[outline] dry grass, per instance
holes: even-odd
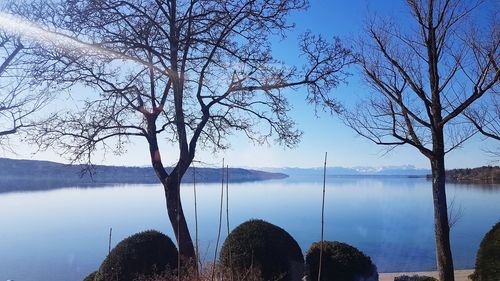
[[[252,268],[245,272],[236,272],[228,268],[225,268],[218,264],[215,265],[216,271],[213,275],[213,264],[207,264],[199,268],[199,273],[193,268],[184,269],[180,271],[180,275],[177,271],[173,272],[172,271],[166,272],[152,276],[141,276],[135,279],[135,281],[265,281],[260,276],[260,272],[258,269]]]
[[[215,278],[212,280],[212,268],[213,264],[206,264],[200,268],[199,274],[192,268],[183,270],[179,277],[177,272],[167,272],[153,276],[148,277],[144,276],[139,277],[135,281],[265,281],[260,277],[260,273],[256,268],[242,273],[231,272],[231,270],[227,268],[223,268],[219,265],[216,265],[217,270],[215,274]],[[379,281],[394,281],[394,277],[405,275],[423,275],[438,278],[438,274],[437,271],[432,271],[428,272],[406,272],[384,273],[379,273]],[[471,281],[468,277],[474,270],[455,270],[455,281]]]

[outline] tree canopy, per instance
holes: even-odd
[[[34,126],[34,121],[31,117],[34,113],[42,108],[50,100],[50,95],[45,84],[37,85],[31,78],[27,72],[31,65],[30,45],[24,45],[22,40],[14,34],[0,30],[0,145],[6,141],[8,136],[19,132],[21,129]],[[36,92],[45,86],[45,94],[41,95]]]
[[[181,256],[194,258],[195,253],[179,199],[179,183],[196,155],[197,146],[217,150],[229,147],[227,137],[236,131],[261,144],[273,139],[286,146],[293,147],[298,143],[301,134],[288,114],[290,107],[285,90],[302,89],[308,93],[303,97],[310,102],[328,104],[334,111],[338,108],[329,92],[346,78],[345,67],[352,62],[351,52],[335,37],[331,42],[311,33],[304,33],[299,40],[301,54],[306,62],[303,66],[289,66],[273,56],[271,37],[284,37],[293,24],[288,21],[289,13],[307,8],[307,0],[210,1],[206,0],[176,1],[138,0],[119,1],[85,0],[50,1],[38,0],[20,5],[13,3],[9,10],[26,20],[36,23],[40,33],[33,39],[40,39],[40,34],[50,35],[49,45],[38,56],[36,77],[42,81],[55,81],[64,87],[82,85],[92,90],[79,109],[57,114],[33,133],[33,141],[42,148],[55,147],[72,161],[89,160],[100,144],[120,154],[130,137],[144,137],[148,143],[152,166],[164,187],[169,217],[178,241]],[[167,172],[162,161],[158,143],[165,140],[178,146],[178,156],[168,155],[168,159],[176,163],[171,172]]]

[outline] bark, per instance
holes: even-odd
[[[440,281],[454,281],[454,269],[450,243],[450,231],[448,219],[446,194],[445,185],[445,147],[442,116],[441,92],[439,84],[440,78],[438,69],[439,61],[439,57],[437,49],[436,32],[433,21],[434,2],[429,0],[429,7],[428,26],[430,26],[426,43],[428,56],[428,72],[430,85],[432,96],[431,109],[431,113],[432,149],[431,164],[433,179],[432,185],[434,212],[435,238],[437,267]]]
[[[434,209],[435,238],[437,267],[439,275],[439,280],[444,281],[454,281],[454,270],[452,254],[450,244],[450,229],[448,220],[447,207],[445,184],[445,171],[444,152],[442,155],[438,155],[431,160],[432,174],[433,181],[432,182],[432,186]]]
[[[410,29],[398,27],[384,19],[370,20],[367,28],[368,38],[358,40],[357,63],[361,65],[365,79],[374,90],[375,97],[365,101],[353,110],[344,111],[343,118],[348,126],[354,129],[357,133],[379,145],[395,146],[409,144],[430,160],[433,178],[432,188],[433,196],[437,268],[440,281],[454,281],[453,262],[450,244],[450,228],[448,218],[445,185],[445,154],[457,148],[478,132],[488,137],[497,138],[488,129],[495,131],[495,106],[490,106],[487,101],[479,101],[480,97],[486,98],[498,92],[499,71],[497,65],[499,40],[497,36],[487,34],[497,34],[495,29],[484,28],[478,29],[485,34],[469,35],[463,32],[469,29],[469,25],[475,22],[478,15],[472,12],[479,7],[481,0],[469,6],[466,1],[456,0],[437,1],[433,0],[407,0],[414,24]],[[471,130],[461,115],[468,119],[478,131]],[[446,128],[447,139],[445,143],[444,133]]]
[[[179,175],[171,174],[164,185],[168,215],[174,231],[179,249],[179,253],[184,263],[190,266],[196,266],[196,256],[193,243],[187,224],[180,199],[180,180],[183,176]]]
[[[193,241],[192,241],[184,214],[180,197],[180,183],[186,169],[180,169],[177,167],[169,176],[162,163],[157,140],[156,127],[156,121],[157,115],[153,114],[154,115],[146,115],[148,126],[148,138],[150,155],[153,168],[164,188],[166,201],[166,207],[170,222],[172,226],[179,250],[181,258],[185,265],[197,267],[197,264]]]

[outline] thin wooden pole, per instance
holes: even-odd
[[[227,233],[227,237],[228,237],[230,232],[229,213],[229,194],[228,190],[229,176],[229,168],[227,164],[226,169],[226,217]],[[233,281],[232,266],[233,268],[232,261],[232,256],[231,251],[232,253],[231,245],[229,239],[226,238],[228,243],[229,253],[229,257],[228,255],[229,260],[230,272],[230,280]]]
[[[178,245],[179,249],[178,258],[177,279],[179,281],[181,280],[181,275],[180,277],[181,271],[181,253],[180,248],[181,250],[180,243],[181,239],[180,234],[180,220],[179,216],[180,200],[181,185],[180,180],[180,174],[181,173],[177,172],[178,182],[177,180],[178,187],[177,206],[177,229]]]
[[[229,168],[230,167],[226,166],[226,216],[227,234],[229,235],[230,230],[229,215],[229,195],[228,191],[229,173]]]
[[[110,229],[109,235],[108,250],[108,256],[110,253],[111,249],[112,233],[112,226]]]
[[[320,281],[321,279],[322,264],[323,254],[324,231],[324,215],[325,197],[326,177],[327,154],[327,152],[325,152],[323,181],[322,200],[322,204],[321,225],[321,232],[320,249],[319,266],[318,277],[317,281]]]
[[[212,271],[212,275],[211,280],[213,281],[215,277],[215,268],[217,257],[218,247],[221,233],[222,223],[224,195],[224,160],[223,158],[222,165],[221,189],[220,204],[219,215],[219,219],[218,232],[214,253],[213,266]]]
[[[195,262],[197,263],[196,270],[196,279],[199,280],[199,268],[201,264],[199,257],[199,247],[198,230],[198,226],[197,207],[197,203],[196,182],[196,170],[194,162],[193,165],[193,183],[194,201],[194,205],[195,225],[195,242],[196,260]]]

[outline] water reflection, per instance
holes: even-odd
[[[74,180],[55,179],[45,180],[35,180],[17,177],[12,179],[8,178],[0,178],[0,187],[1,185],[0,193],[21,192],[44,191],[65,188],[100,188],[104,185],[102,183],[84,182],[75,183]],[[124,185],[122,184],[114,184],[115,186]],[[107,184],[108,186],[113,184]]]
[[[166,214],[163,190],[159,185],[121,185],[98,188],[71,188],[32,192],[15,192],[0,194],[0,280],[52,280],[57,281],[80,280],[88,273],[96,269],[107,253],[109,227],[113,227],[113,244],[134,233],[147,229],[157,229],[173,237]],[[330,177],[328,181],[326,196],[325,239],[344,241],[357,247],[372,257],[381,272],[405,270],[430,270],[435,268],[433,228],[432,194],[429,180],[414,178],[349,178]],[[320,238],[321,204],[321,181],[291,178],[286,180],[231,184],[229,192],[230,200],[230,223],[232,228],[251,218],[261,218],[283,227],[298,241],[303,251]],[[475,254],[481,238],[500,217],[500,186],[448,184],[448,198],[453,198],[463,211],[459,220],[452,230],[452,244],[456,268],[470,268],[474,263]],[[199,184],[197,188],[201,253],[205,261],[211,259],[217,233],[217,228],[220,184]],[[182,198],[190,228],[194,230],[193,190],[191,183],[182,186]]]
[[[484,192],[490,192],[495,193],[500,191],[500,184],[481,184],[463,183],[447,183],[450,184],[455,188],[468,189],[475,190],[479,189]]]

